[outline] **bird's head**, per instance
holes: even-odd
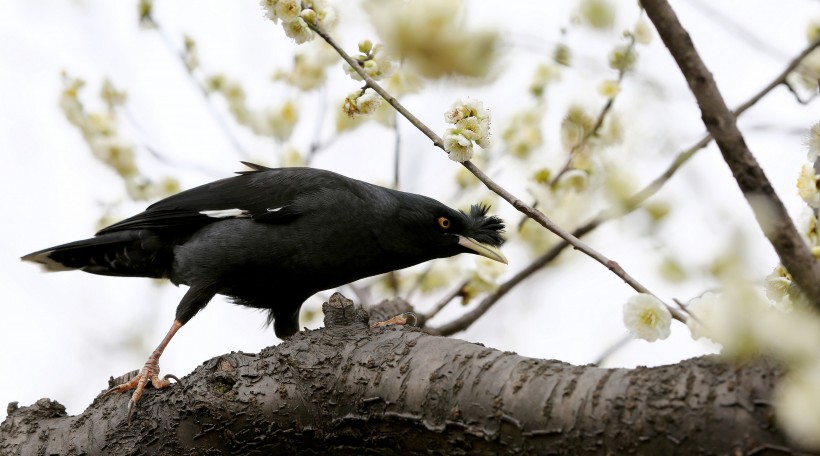
[[[490,207],[483,205],[473,205],[468,213],[452,209],[434,200],[422,197],[403,209],[401,217],[407,230],[405,235],[413,240],[414,247],[424,249],[424,255],[433,258],[443,258],[462,253],[477,254],[506,264],[507,260],[499,248],[503,243],[504,222],[498,217],[486,215]]]

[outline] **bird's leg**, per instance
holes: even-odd
[[[132,389],[134,389],[128,408],[128,419],[129,425],[136,405],[146,385],[150,381],[154,388],[160,389],[165,388],[171,385],[170,378],[179,382],[178,378],[172,375],[165,375],[162,379],[158,376],[160,371],[158,361],[164,350],[173,336],[184,325],[179,320],[175,320],[171,328],[157,348],[151,354],[143,367],[135,377],[128,381],[113,387],[104,393],[103,398],[114,392],[123,392]]]
[[[406,312],[391,318],[387,320],[374,323],[370,325],[370,328],[374,328],[386,326],[391,325],[408,325],[415,326],[417,322],[417,316],[412,312]]]

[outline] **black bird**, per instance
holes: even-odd
[[[504,224],[498,217],[486,215],[488,208],[474,205],[468,214],[452,209],[428,197],[381,187],[322,170],[307,168],[269,168],[245,162],[252,170],[182,192],[151,205],[145,211],[101,230],[92,238],[56,246],[26,255],[21,259],[41,263],[49,271],[75,270],[110,276],[164,278],[190,286],[177,308],[173,326],[136,377],[109,390],[107,394],[136,388],[129,403],[129,419],[148,380],[157,388],[170,386],[169,375],[159,379],[159,358],[173,335],[218,293],[241,305],[268,310],[268,323],[272,322],[277,336],[283,339],[297,332],[299,310],[303,302],[314,293],[346,284],[358,279],[403,268],[429,260],[464,253],[477,254],[506,263],[500,249]]]

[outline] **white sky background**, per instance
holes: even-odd
[[[186,189],[240,170],[239,158],[179,64],[155,32],[138,29],[135,1],[80,0],[76,1],[0,0],[0,194],[2,199],[0,269],[4,299],[0,305],[0,404],[17,401],[26,406],[45,396],[62,402],[72,414],[80,413],[106,384],[108,377],[139,368],[167,330],[185,287],[155,286],[150,280],[110,278],[80,273],[42,274],[36,266],[19,262],[19,257],[34,250],[92,236],[103,205],[125,197],[121,180],[93,158],[79,134],[57,108],[62,69],[89,82],[84,98],[93,110],[103,76],[129,92],[128,110],[139,126],[124,119],[125,132],[183,164],[168,167],[141,151],[139,163],[152,176],[175,175]],[[657,274],[658,252],[674,253],[693,269],[704,266],[740,233],[750,276],[763,278],[777,262],[714,145],[698,154],[656,197],[682,207],[651,238],[640,213],[602,227],[588,241],[669,302],[673,298],[687,300],[716,284],[706,278],[671,285]],[[526,355],[587,364],[624,334],[620,306],[634,292],[599,264],[571,251],[558,266],[546,269],[509,295],[459,338]],[[771,80],[804,45],[807,20],[820,16],[817,1],[676,1],[672,3],[731,106],[736,106]],[[159,1],[154,14],[178,47],[185,32],[197,40],[205,70],[225,72],[242,80],[255,107],[277,104],[297,91],[268,81],[274,67],[288,68],[294,46],[277,26],[264,19],[255,0]],[[444,131],[443,113],[457,97],[478,97],[492,110],[495,133],[510,114],[530,103],[525,92],[535,64],[547,60],[575,3],[554,1],[472,1],[471,22],[502,26],[512,46],[504,68],[512,68],[489,87],[466,87],[446,82],[431,82],[420,96],[407,96],[405,105],[438,132]],[[704,132],[694,101],[657,35],[649,47],[641,46],[636,73],[628,77],[615,108],[624,114],[627,134],[622,150],[641,186],[657,176],[680,150],[694,143]],[[792,214],[801,212],[794,182],[805,157],[803,132],[820,117],[817,105],[801,106],[781,87],[745,115],[740,123],[748,142]],[[259,313],[225,303],[220,297],[180,331],[161,359],[162,370],[182,377],[206,359],[234,350],[254,352],[277,341]],[[605,61],[621,30],[634,24],[636,1],[622,2],[617,26],[609,35],[573,28],[568,40],[578,64],[550,94],[546,126],[548,151],[557,151],[557,126],[568,102],[578,101],[597,110],[604,102],[594,89],[601,80],[615,77]],[[376,125],[342,137],[318,156],[313,165],[372,182],[391,181],[393,132]],[[455,190],[452,178],[458,167],[403,121],[402,189],[449,201]],[[668,363],[714,350],[691,339],[685,327],[674,322],[672,338],[659,343],[632,342],[607,361],[612,367]],[[350,51],[360,39],[373,36],[354,16],[360,12],[349,5],[341,10],[340,39]],[[295,143],[304,150],[315,127],[317,99],[315,94],[301,97],[303,121],[295,132]],[[246,149],[270,162],[278,146],[232,125]],[[515,162],[502,159],[493,174],[518,195],[525,196]],[[328,90],[334,100],[356,89],[359,84],[337,73]],[[700,3],[707,4],[758,36],[765,45],[748,40]],[[527,264],[528,256],[520,247],[509,246],[510,274]],[[519,217],[507,205],[499,202],[493,210],[514,223]],[[120,210],[123,217],[138,212],[146,205],[129,203]],[[463,311],[456,303],[443,313],[441,322]],[[646,95],[648,80],[663,97]],[[332,114],[326,115],[325,137],[332,131]],[[305,305],[316,310],[320,300],[314,298]],[[213,170],[201,173],[185,163]]]

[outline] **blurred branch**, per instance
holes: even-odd
[[[150,17],[150,28],[156,30],[167,50],[176,57],[183,68],[185,73],[194,86],[198,89],[210,114],[234,148],[242,158],[247,159],[251,156],[241,143],[223,117],[218,111],[211,98],[207,89],[196,77],[187,65],[184,53],[176,50],[171,39],[165,31],[153,17]]]
[[[628,214],[638,208],[641,204],[654,195],[663,187],[680,168],[700,150],[706,147],[712,140],[712,136],[707,133],[704,137],[685,150],[679,153],[668,168],[648,185],[625,201],[622,207],[614,208],[604,211],[590,221],[573,231],[573,235],[580,238],[604,223]],[[554,260],[570,244],[565,241],[561,241],[503,284],[492,294],[487,296],[475,309],[446,325],[430,330],[438,334],[449,335],[467,328],[485,313],[504,295],[519,283]],[[774,89],[782,84],[787,85],[786,78],[800,63],[806,56],[820,46],[820,40],[813,43],[800,52],[772,81],[735,109],[735,116],[741,115]]]
[[[623,336],[613,343],[606,348],[591,364],[595,366],[599,366],[605,362],[612,355],[628,345],[628,344],[635,339],[630,335],[628,334]]]
[[[750,205],[762,230],[776,251],[782,264],[792,275],[796,284],[816,308],[820,308],[820,264],[810,251],[795,227],[787,211],[749,149],[736,124],[736,115],[728,109],[712,76],[695,49],[690,37],[679,21],[675,13],[665,0],[644,0],[642,4],[664,43],[677,63],[698,103],[705,126],[716,142],[739,187]]]
[[[468,284],[470,280],[463,280],[458,286],[454,288],[439,300],[430,311],[421,315],[420,321],[424,324],[433,318],[445,307],[456,298],[463,295],[464,289]]]
[[[503,198],[517,210],[523,213],[543,226],[607,268],[638,292],[653,295],[651,291],[626,272],[618,263],[608,258],[553,222],[541,212],[533,208],[512,194],[494,181],[471,161],[466,161],[461,164],[474,175],[489,189]],[[366,83],[418,129],[433,142],[434,146],[444,150],[443,140],[433,131],[410,112],[390,94],[366,73],[356,60],[340,47],[325,30],[313,23],[309,23],[311,28],[339,53],[342,58],[359,74]],[[681,321],[685,321],[685,317],[677,309],[665,304],[673,316]]]
[[[599,113],[592,128],[584,134],[580,141],[573,146],[570,151],[569,156],[565,164],[562,168],[548,184],[553,187],[563,175],[571,169],[572,161],[576,154],[586,146],[591,138],[597,135],[603,125],[607,115],[611,110],[618,95],[616,95],[609,98]],[[630,39],[627,48],[629,53],[634,53],[634,49],[636,43],[634,35],[630,35]],[[619,85],[623,80],[626,73],[626,67],[624,66],[618,70],[618,74],[617,81]]]
[[[310,166],[315,154],[323,148],[327,146],[330,142],[322,143],[321,138],[325,115],[327,110],[327,102],[326,85],[322,84],[319,89],[319,92],[317,96],[319,101],[318,110],[318,116],[315,127],[313,139],[309,147],[306,159],[307,166]]]
[[[771,45],[769,41],[762,39],[742,24],[730,16],[725,14],[718,9],[714,7],[712,3],[708,3],[701,0],[690,0],[690,4],[696,9],[700,9],[703,17],[719,24],[722,30],[728,32],[727,35],[740,40],[745,41],[749,48],[755,51],[761,52],[775,58],[781,59],[788,57],[781,50]]]
[[[143,137],[139,144],[152,156],[161,163],[178,168],[182,167],[203,173],[203,174],[220,177],[224,176],[224,171],[215,169],[198,163],[190,162],[184,162],[173,158],[171,154],[167,154],[162,152],[157,148],[151,145],[148,140],[149,136],[133,114],[126,106],[122,108],[126,118],[139,135]]]

